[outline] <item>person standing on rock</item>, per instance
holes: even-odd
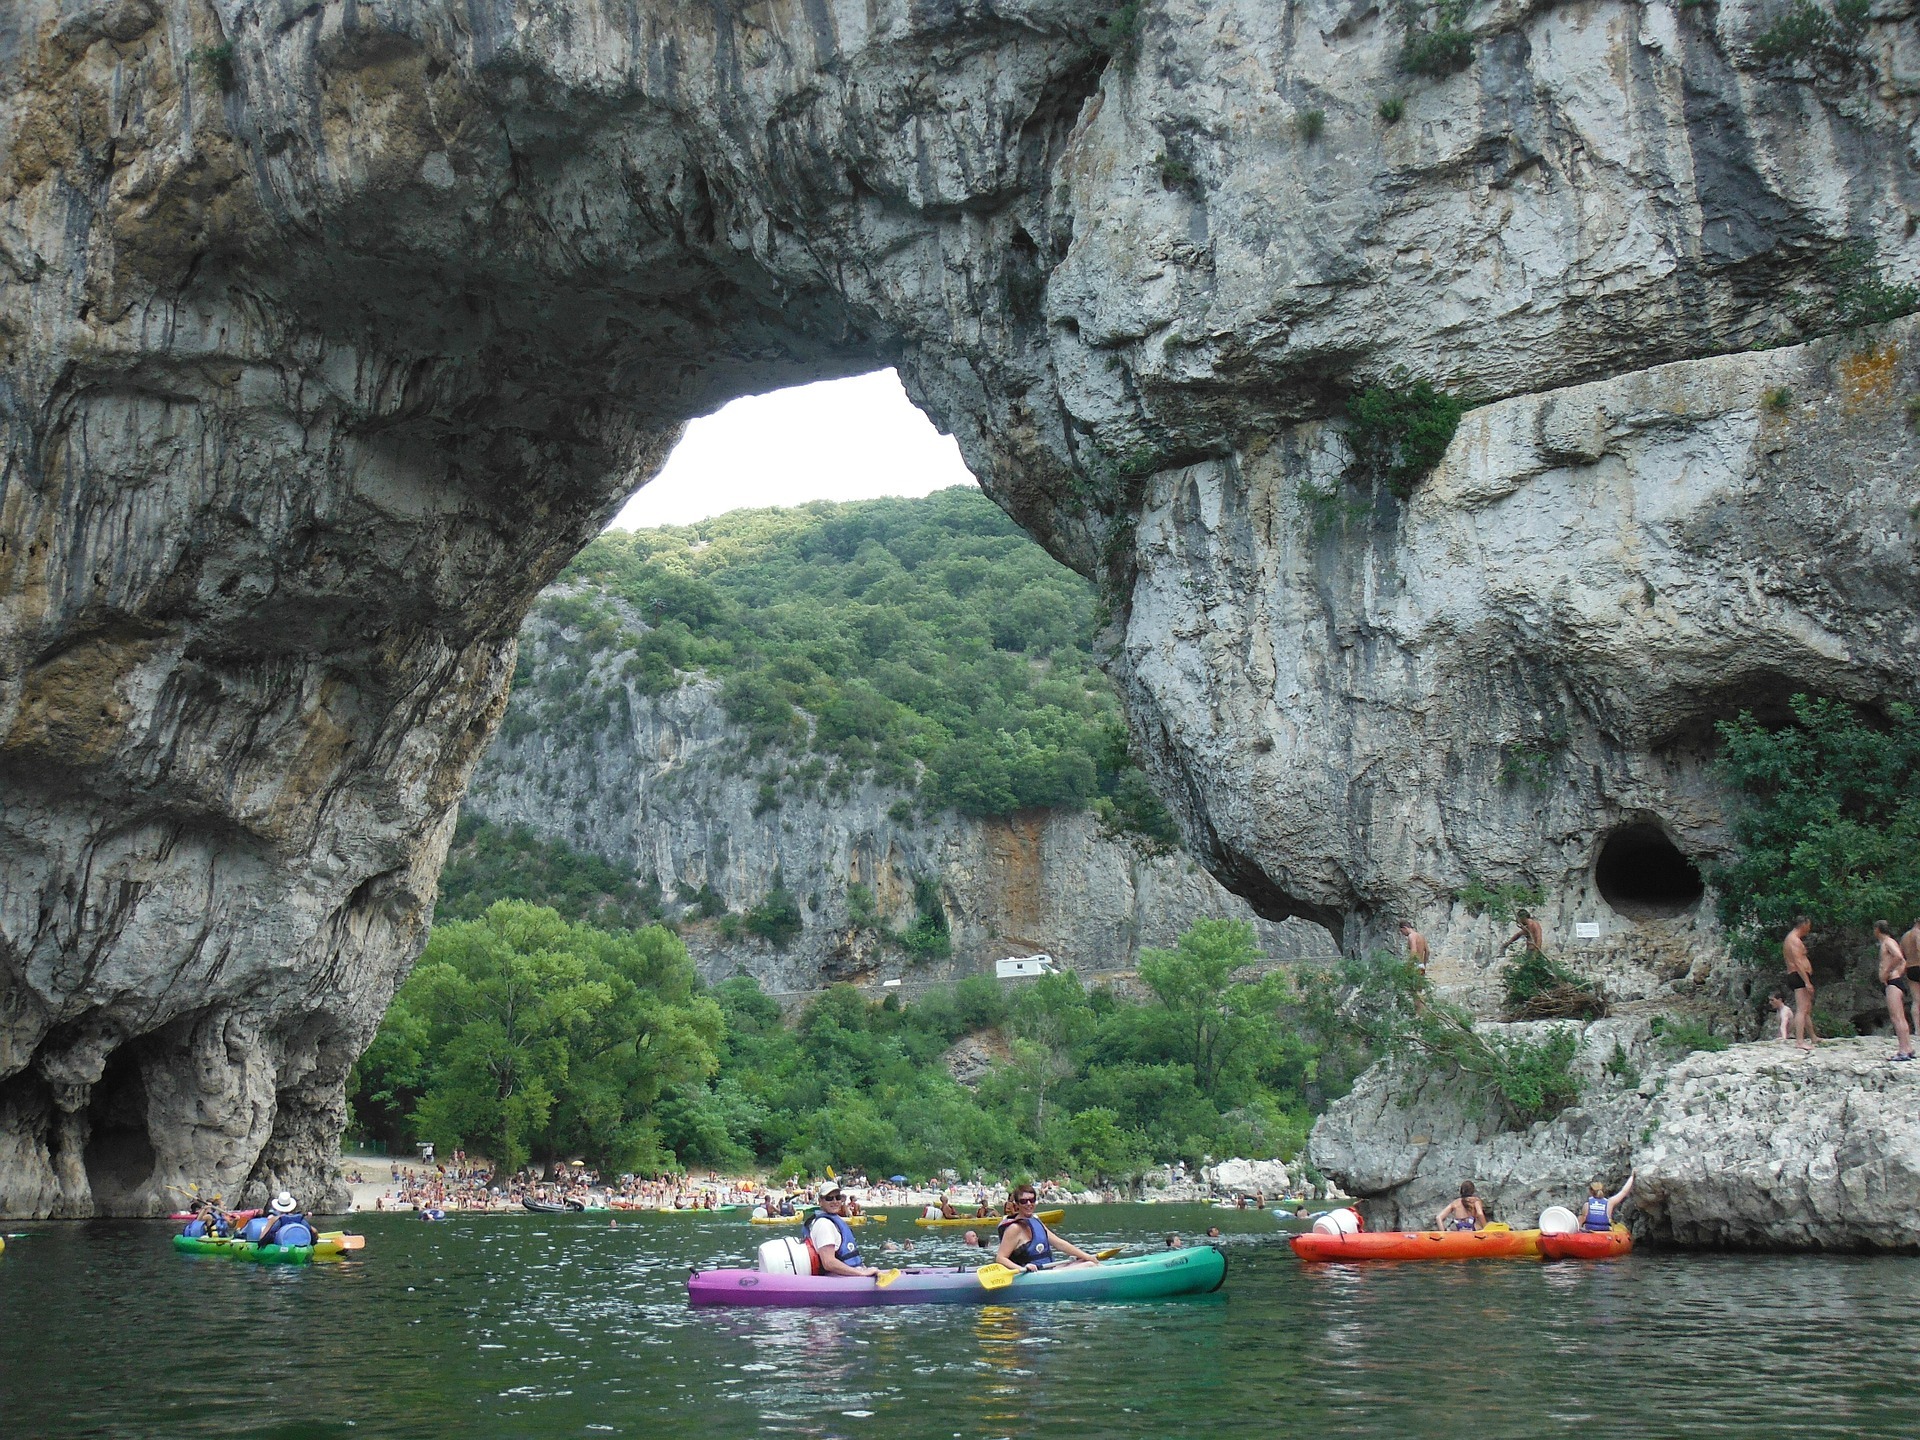
[[[1522,909],[1517,912],[1518,929],[1502,946],[1498,953],[1503,954],[1517,941],[1525,940],[1525,952],[1545,956],[1544,930],[1540,922],[1531,915],[1530,911]]]
[[[1912,1009],[1910,1030],[1916,1037],[1920,1037],[1920,919],[1916,919],[1900,940],[1905,969],[1905,977],[1909,991]]]
[[[1425,982],[1430,955],[1429,943],[1410,921],[1402,920],[1397,926],[1406,946],[1407,957],[1414,965],[1421,980]]]
[[[1910,1061],[1914,1059],[1913,1035],[1907,1019],[1908,988],[1906,981],[1906,959],[1899,943],[1892,935],[1890,925],[1884,920],[1875,922],[1873,927],[1878,946],[1878,970],[1896,1037],[1896,1053],[1890,1058],[1895,1061]]]
[[[1811,966],[1805,943],[1812,926],[1812,918],[1802,915],[1797,917],[1783,942],[1782,951],[1788,973],[1787,984],[1793,998],[1793,1030],[1797,1048],[1810,1052],[1817,1037],[1812,1027],[1812,1008],[1814,993]]]

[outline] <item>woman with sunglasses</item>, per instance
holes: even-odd
[[[1060,1252],[1087,1263],[1098,1263],[1096,1257],[1049,1230],[1034,1212],[1037,1204],[1037,1194],[1031,1187],[1017,1187],[1009,1201],[1009,1216],[1000,1223],[1000,1236],[996,1259],[1003,1266],[1030,1272],[1046,1268],[1058,1262]]]

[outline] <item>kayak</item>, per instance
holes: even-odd
[[[1540,1253],[1547,1259],[1597,1260],[1624,1256],[1632,1251],[1632,1237],[1624,1225],[1616,1224],[1606,1231],[1580,1231],[1556,1234],[1541,1234],[1539,1242]]]
[[[762,1225],[789,1225],[799,1223],[807,1217],[801,1215],[789,1216],[773,1216],[769,1217],[749,1216],[750,1223]],[[861,1226],[871,1222],[877,1224],[887,1224],[888,1217],[883,1215],[843,1217],[850,1226]]]
[[[228,1212],[224,1212],[236,1226],[243,1225],[263,1212],[258,1209],[252,1209]],[[185,1222],[194,1218],[193,1212],[187,1211],[171,1212],[166,1218],[174,1221]]]
[[[872,1278],[785,1275],[742,1269],[724,1269],[695,1273],[688,1281],[689,1301],[694,1305],[825,1307],[932,1304],[1001,1304],[1034,1301],[1147,1300],[1213,1292],[1223,1284],[1226,1267],[1224,1254],[1213,1246],[1199,1246],[1088,1265],[1066,1265],[1016,1276],[1009,1284],[988,1290],[972,1269],[909,1269],[883,1288]]]
[[[195,1237],[177,1235],[172,1238],[173,1248],[182,1253],[214,1255],[266,1264],[302,1264],[317,1260],[337,1259],[346,1252],[343,1237],[328,1235],[312,1246],[295,1246],[263,1245],[237,1238]]]
[[[1316,1232],[1291,1236],[1288,1242],[1298,1257],[1306,1261],[1345,1262],[1372,1260],[1408,1261],[1461,1260],[1481,1258],[1537,1258],[1542,1252],[1539,1230],[1488,1229],[1479,1231],[1370,1232],[1332,1235]]]
[[[566,1214],[584,1212],[585,1206],[578,1201],[557,1202],[527,1199],[523,1199],[522,1205],[525,1210],[535,1213],[546,1214]]]
[[[985,1226],[996,1226],[1003,1217],[973,1217],[950,1219],[917,1218],[914,1223],[919,1226],[932,1228],[945,1227],[959,1228]],[[1043,1224],[1054,1225],[1063,1220],[1065,1211],[1060,1208],[1036,1213]]]

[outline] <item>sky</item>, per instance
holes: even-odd
[[[868,375],[819,383],[736,400],[714,414],[693,421],[661,472],[629,501],[611,524],[624,529],[688,523],[739,508],[797,504],[816,499],[848,500],[890,496],[920,496],[948,486],[975,484],[952,438],[941,434],[910,401],[892,369]]]

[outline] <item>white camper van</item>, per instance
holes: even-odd
[[[1023,958],[1005,958],[996,962],[996,976],[1001,979],[1027,977],[1061,973],[1050,955],[1043,953]]]

